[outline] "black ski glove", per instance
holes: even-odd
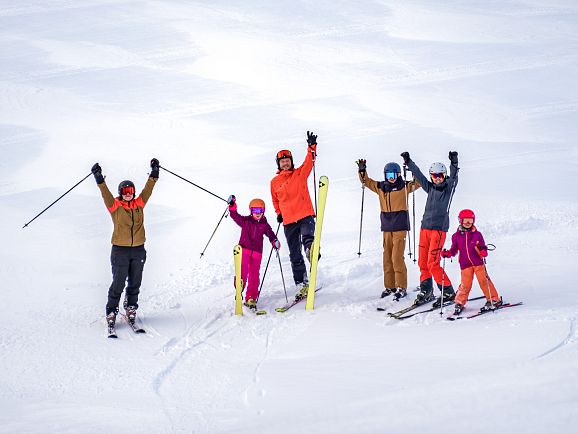
[[[278,223],[282,223],[283,222],[283,218],[281,214],[278,214],[277,217],[277,221]]]
[[[404,165],[406,165],[407,166],[410,160],[410,156],[409,152],[403,152],[400,154],[404,161]]]
[[[153,158],[150,163],[151,169],[150,177],[157,179],[159,178],[159,174],[160,164],[158,159],[154,158]]]
[[[92,166],[91,171],[95,178],[97,184],[100,184],[104,182],[104,178],[102,174],[102,170],[99,164],[97,163],[96,163]]]
[[[307,131],[307,142],[309,147],[312,147],[317,144],[317,135],[314,135],[313,132]]]
[[[450,151],[449,154],[449,159],[451,163],[451,164],[456,165],[458,164],[458,152],[456,151]]]
[[[358,172],[361,173],[365,173],[366,171],[366,160],[364,159],[360,159],[356,161],[356,163],[358,166]]]
[[[235,195],[230,195],[228,198],[227,202],[230,207],[234,206],[236,202],[236,198]]]

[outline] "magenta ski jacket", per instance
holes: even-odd
[[[264,216],[258,221],[254,219],[251,215],[247,216],[240,215],[237,211],[236,206],[229,208],[230,216],[241,228],[241,234],[239,244],[243,249],[247,249],[261,253],[263,252],[263,237],[267,236],[272,243],[278,239],[268,223],[266,217]]]
[[[477,266],[485,264],[483,258],[487,256],[487,248],[482,234],[473,225],[470,230],[466,230],[460,227],[452,236],[452,244],[449,250],[451,256],[455,256],[459,251],[459,262],[461,270],[473,266]]]

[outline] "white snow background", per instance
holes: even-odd
[[[578,422],[578,352],[576,267],[578,258],[576,183],[578,175],[578,3],[572,0],[244,1],[0,0],[0,16],[0,433],[517,433],[574,433]],[[112,225],[92,176],[27,228],[22,225],[100,163],[113,191],[120,180],[130,178],[142,189],[153,156],[164,166],[225,198],[234,192],[244,213],[253,196],[266,199],[268,220],[276,227],[269,191],[277,149],[291,148],[299,165],[304,156],[307,129],[319,134],[317,175],[328,175],[330,182],[322,242],[321,283],[313,313],[300,305],[282,315],[273,310],[285,302],[278,264],[272,260],[259,304],[269,315],[234,317],[232,249],[240,230],[229,218],[223,221],[203,259],[198,258],[226,204],[163,171],[146,210],[147,252],[139,314],[147,335],[136,335],[120,322],[117,341],[105,338],[104,308],[111,277],[109,257]],[[415,293],[400,303],[378,299],[382,289],[381,238],[377,196],[366,191],[362,255],[357,257],[361,194],[354,160],[365,157],[371,177],[381,178],[383,165],[407,149],[424,172],[432,161],[446,161],[449,149],[460,154],[460,180],[451,210],[452,234],[461,208],[475,209],[479,231],[498,248],[488,257],[488,269],[505,301],[523,301],[525,305],[470,320],[448,322],[435,312],[400,322],[375,310],[379,305],[395,311],[409,304]],[[285,281],[292,281],[285,239],[281,236]],[[421,190],[415,194],[418,230],[426,195]],[[411,289],[419,283],[419,269],[407,258]],[[446,266],[455,286],[459,283],[459,266],[455,260]],[[468,304],[470,314],[484,302]],[[472,296],[482,294],[475,282]]]

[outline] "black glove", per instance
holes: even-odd
[[[277,221],[278,223],[282,223],[283,222],[283,218],[281,214],[278,214],[277,217]]]
[[[410,156],[409,152],[403,152],[400,154],[404,161],[404,165],[408,166],[407,165],[410,160]]]
[[[95,178],[97,184],[100,184],[104,182],[104,178],[102,174],[102,170],[99,164],[97,163],[96,163],[92,166],[91,171]]]
[[[228,203],[230,207],[234,206],[236,202],[236,197],[234,195],[230,195],[227,200],[227,204]]]
[[[160,164],[158,159],[154,158],[153,158],[150,163],[151,169],[150,177],[152,177],[158,179],[159,177],[159,172]]]
[[[356,163],[358,166],[358,171],[359,173],[363,173],[366,172],[366,160],[364,159],[360,159],[356,161]]]
[[[450,151],[449,154],[449,159],[451,163],[452,164],[457,165],[458,163],[458,152],[456,151]]]
[[[317,144],[317,135],[314,135],[313,132],[311,132],[307,131],[307,142],[309,147],[310,147]]]

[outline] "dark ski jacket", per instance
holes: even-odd
[[[240,215],[237,211],[237,206],[236,205],[229,207],[230,217],[242,228],[239,244],[242,248],[254,251],[259,253],[263,253],[263,237],[266,235],[272,243],[277,240],[275,234],[264,215],[259,221],[255,220],[251,215],[245,216]]]
[[[381,231],[386,232],[409,231],[410,227],[407,203],[407,198],[410,192],[414,191],[420,187],[419,183],[415,181],[405,182],[400,175],[393,184],[386,181],[376,181],[370,178],[365,171],[359,174],[361,182],[368,188],[379,196],[381,211],[380,217],[381,223]]]
[[[427,178],[423,174],[413,161],[409,160],[407,166],[424,190],[428,194],[424,213],[421,224],[422,229],[440,230],[447,233],[449,226],[449,219],[448,206],[458,181],[458,174],[459,168],[453,164],[450,165],[450,176],[444,180],[441,184],[437,185],[433,183]]]

